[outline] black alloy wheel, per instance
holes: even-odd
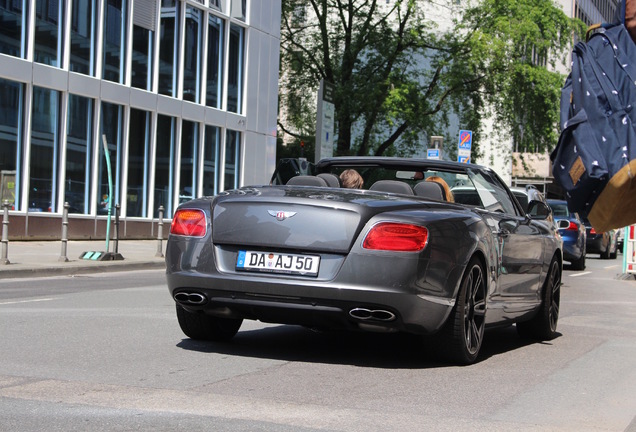
[[[463,277],[455,306],[442,333],[443,339],[440,344],[447,359],[460,364],[471,364],[476,360],[482,345],[485,327],[486,301],[486,284],[483,267],[478,259],[474,257],[470,262]]]
[[[542,295],[543,296],[541,308],[535,316],[529,321],[517,323],[517,330],[520,336],[540,340],[552,340],[556,335],[556,331],[558,322],[560,305],[561,271],[561,263],[555,258],[551,261],[549,272],[544,283]]]

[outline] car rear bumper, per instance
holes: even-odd
[[[264,285],[260,281],[248,282],[206,278],[205,283],[201,283],[201,278],[183,274],[173,274],[168,276],[168,282],[173,299],[180,305],[190,312],[200,312],[227,318],[240,318],[272,323],[300,325],[312,328],[360,330],[386,332],[405,332],[417,334],[429,334],[437,332],[445,321],[454,305],[454,301],[449,299],[439,299],[404,293],[369,291],[363,291],[360,287],[289,285],[282,287],[275,285],[268,287],[271,294],[262,294]],[[311,297],[295,296],[293,292],[304,291],[309,288],[324,295]],[[188,297],[178,295],[183,293],[201,295],[194,297],[196,303],[188,302]],[[207,287],[216,285],[223,286],[223,291]],[[257,284],[259,293],[253,291]]]

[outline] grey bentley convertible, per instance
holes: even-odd
[[[520,336],[543,340],[555,337],[559,311],[563,248],[548,205],[539,201],[530,201],[526,214],[502,180],[490,169],[476,165],[421,159],[365,157],[345,157],[320,160],[310,173],[295,176],[285,183],[244,187],[184,203],[175,211],[166,250],[167,279],[181,329],[190,338],[226,342],[237,333],[244,319],[305,326],[317,329],[340,329],[385,332],[403,332],[435,338],[435,348],[453,363],[470,364],[477,359],[487,327],[515,324]],[[340,176],[346,170],[355,170],[362,178],[362,188],[355,189],[343,187]]]

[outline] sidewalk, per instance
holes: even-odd
[[[36,277],[117,271],[156,269],[165,269],[164,257],[156,257],[158,245],[158,240],[119,240],[118,251],[124,259],[120,260],[102,261],[89,260],[80,258],[86,251],[105,251],[106,244],[104,240],[96,241],[73,241],[69,240],[66,249],[66,262],[62,256],[62,241],[9,241],[7,257],[10,263],[6,264],[0,263],[0,279],[13,278]],[[162,243],[162,253],[165,253],[166,239]],[[114,242],[110,241],[110,252],[114,251]]]

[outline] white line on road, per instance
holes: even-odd
[[[30,300],[14,301],[4,302],[0,302],[0,305],[6,305],[17,304],[26,303],[37,302],[50,301],[55,300],[52,298],[45,298],[41,299],[34,299]]]
[[[577,277],[593,273],[590,271],[586,272],[585,272],[573,274],[568,275],[571,277]]]
[[[617,264],[613,265],[612,265],[604,267],[604,269],[609,269],[619,267],[619,265]]]

